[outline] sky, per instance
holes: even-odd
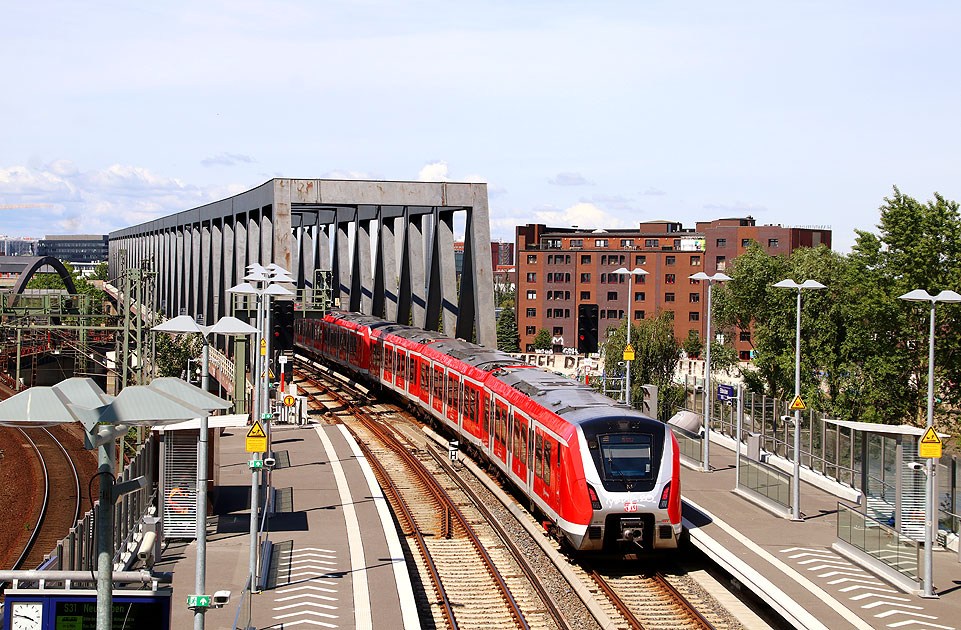
[[[691,228],[697,220],[751,215],[761,224],[832,227],[835,250],[849,251],[859,230],[876,231],[880,206],[895,185],[912,197],[961,199],[961,35],[961,2],[705,0],[438,2],[429,0],[325,2],[274,1],[58,2],[0,2],[0,59],[3,69],[0,103],[0,205],[51,204],[45,207],[0,209],[0,235],[31,236],[60,233],[102,233],[220,199],[278,177],[488,182],[492,238],[513,241],[515,225],[538,221],[552,226],[632,227],[645,220],[675,220]]]

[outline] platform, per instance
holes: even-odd
[[[353,439],[338,425],[311,424],[304,427],[278,425],[273,428],[273,443],[279,466],[271,473],[278,511],[269,520],[269,536],[273,549],[266,588],[250,597],[251,624],[257,628],[420,628],[408,570],[389,508],[368,464]],[[206,628],[233,628],[248,571],[250,471],[247,466],[243,429],[228,429],[220,438],[220,486],[209,523],[206,579],[208,595],[218,590],[232,591],[230,605],[207,611]],[[186,608],[186,597],[194,592],[196,543],[169,545],[154,570],[174,571],[172,628],[192,628],[192,612]],[[243,612],[237,625],[244,626],[247,612]]]
[[[933,566],[934,584],[940,599],[926,599],[897,589],[841,556],[831,548],[836,539],[838,497],[807,483],[801,485],[801,522],[794,522],[776,515],[735,493],[735,457],[733,449],[723,448],[712,440],[711,457],[712,472],[706,473],[689,468],[682,470],[683,518],[693,543],[704,551],[799,628],[814,630],[889,628],[900,630],[952,630],[961,628],[961,568],[957,553],[935,549]]]

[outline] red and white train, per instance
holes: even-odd
[[[679,448],[669,427],[572,380],[521,362],[507,354],[432,332],[349,312],[331,312],[323,319],[296,319],[295,344],[300,352],[337,364],[361,378],[387,389],[436,418],[473,449],[492,463],[523,492],[554,525],[554,532],[577,550],[613,549],[628,542],[646,549],[675,548],[681,531]]]

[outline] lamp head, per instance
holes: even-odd
[[[624,266],[613,271],[613,273],[617,274],[622,275],[630,273]]]
[[[771,285],[776,288],[780,288],[797,289],[801,288],[801,285],[794,281],[790,279],[786,279]]]
[[[261,292],[248,282],[244,282],[228,289],[227,290],[228,293],[248,295],[257,295]]]

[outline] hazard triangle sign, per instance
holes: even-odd
[[[932,427],[928,427],[926,431],[919,442],[919,457],[926,458],[940,458],[942,454],[942,441]]]
[[[800,411],[806,410],[806,406],[800,395],[796,395],[792,402],[790,406],[790,410],[802,410]]]

